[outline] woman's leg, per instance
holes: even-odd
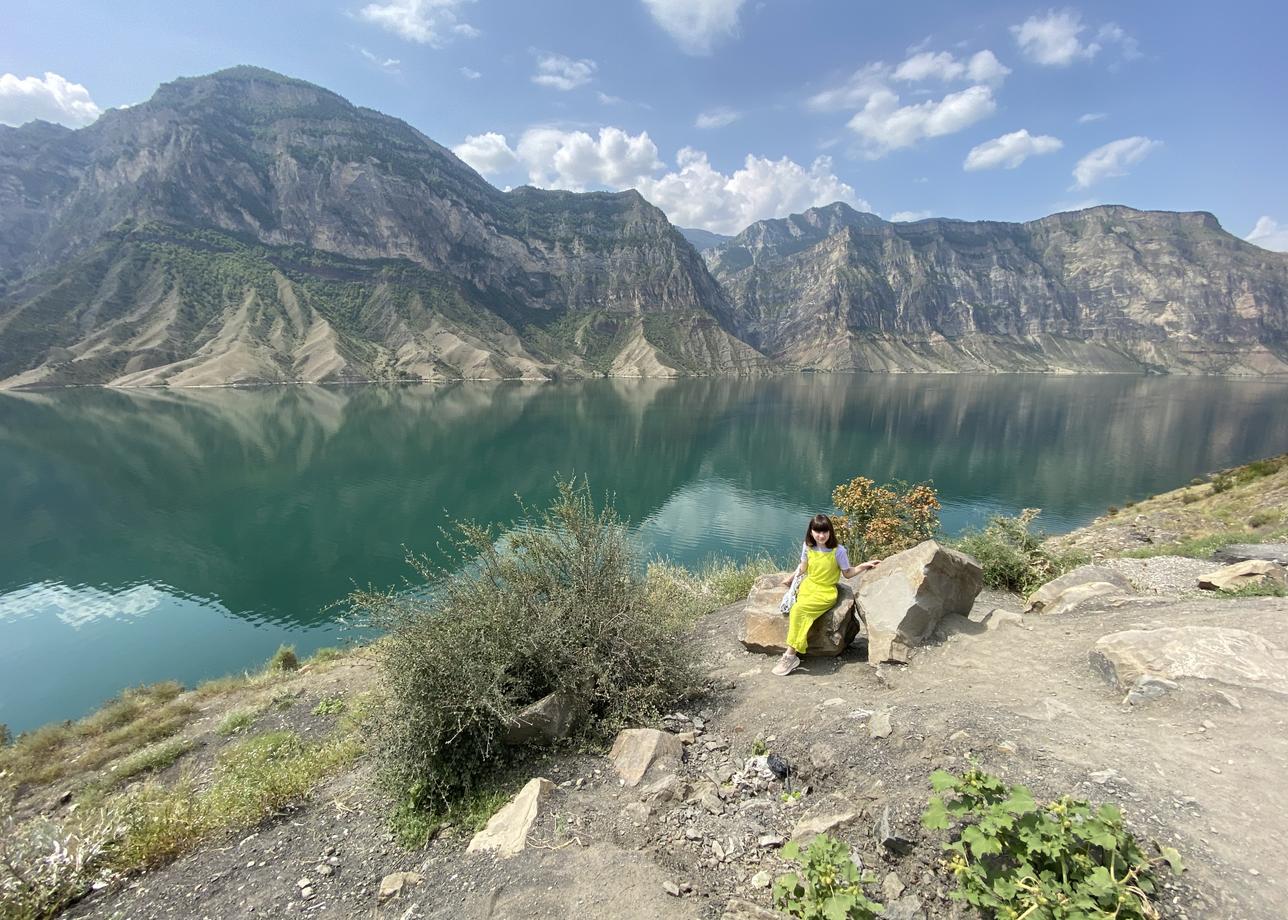
[[[817,614],[807,613],[801,609],[801,604],[797,603],[792,608],[789,615],[789,623],[786,641],[788,646],[798,654],[802,655],[806,653],[808,645],[808,633],[813,623],[817,618]]]

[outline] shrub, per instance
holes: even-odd
[[[655,718],[695,683],[689,647],[681,638],[686,622],[684,612],[650,605],[636,552],[610,503],[597,511],[584,480],[580,484],[560,481],[550,506],[538,514],[524,508],[524,517],[499,537],[489,527],[458,521],[451,540],[465,563],[455,573],[433,568],[421,557],[408,558],[429,589],[355,592],[351,606],[389,634],[374,650],[381,667],[386,702],[378,720],[377,753],[396,798],[436,811],[482,787],[507,758],[499,740],[520,707],[558,690],[586,714],[580,727],[587,735],[603,737],[626,724]]]
[[[1188,505],[1197,502],[1200,498],[1200,494],[1189,490],[1187,490],[1182,494],[1181,499],[1182,503]]]
[[[874,882],[872,877],[862,875],[850,856],[849,847],[826,833],[815,837],[803,853],[797,841],[790,841],[782,850],[782,858],[800,863],[801,870],[783,874],[776,879],[773,888],[773,905],[791,916],[807,920],[870,920],[879,916],[884,906],[867,898],[861,886]]]
[[[7,814],[0,823],[0,915],[15,920],[32,920],[53,916],[89,891],[92,882],[100,875],[99,866],[120,830],[105,813],[82,819],[78,827],[69,827],[42,817],[21,825]]]
[[[1253,528],[1259,528],[1274,523],[1278,520],[1279,516],[1277,512],[1268,509],[1253,513],[1248,519],[1248,525]]]
[[[1166,860],[1174,871],[1182,871],[1179,856],[1172,848],[1160,848],[1162,859],[1149,859],[1124,825],[1120,811],[1108,803],[1094,810],[1089,803],[1068,797],[1041,806],[1024,786],[1010,786],[974,766],[960,777],[940,770],[930,776],[935,792],[921,822],[929,829],[952,830],[952,839],[943,847],[949,855],[947,866],[958,882],[952,898],[968,903],[991,917],[1073,917],[1130,920],[1150,920],[1159,916],[1149,901],[1155,889],[1154,864]]]
[[[223,736],[230,736],[246,729],[253,723],[258,713],[252,709],[239,709],[228,712],[216,728],[216,732]]]
[[[342,696],[334,695],[324,697],[317,703],[312,711],[314,715],[323,716],[337,715],[343,713],[347,707],[345,701]]]
[[[6,723],[0,723],[0,747],[5,747],[12,743],[12,735]]]
[[[269,661],[267,666],[270,671],[284,672],[297,670],[300,665],[293,646],[281,645]]]
[[[1043,547],[1044,534],[1029,530],[1041,509],[1024,509],[1019,516],[993,516],[983,529],[965,534],[953,543],[956,548],[977,560],[982,566],[985,585],[991,588],[1026,594],[1082,562],[1082,557],[1076,554],[1051,552]]]
[[[1235,482],[1234,478],[1228,473],[1221,473],[1212,478],[1212,488],[1214,493],[1222,493],[1228,491],[1234,486]]]
[[[344,650],[334,647],[323,647],[314,652],[309,661],[320,663],[327,663],[333,661],[338,660],[344,656]]]
[[[875,557],[885,557],[909,548],[934,536],[938,530],[940,504],[931,483],[911,484],[896,482],[878,486],[870,478],[856,477],[849,482],[837,486],[832,493],[833,503],[840,513],[834,520],[838,540],[848,547],[853,558],[860,560]]]

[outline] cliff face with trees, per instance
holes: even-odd
[[[1101,207],[1021,224],[935,220],[896,225],[838,204],[756,224],[701,256],[663,214],[634,191],[611,194],[494,188],[443,147],[399,120],[351,104],[325,89],[253,67],[163,84],[153,98],[75,131],[40,122],[0,130],[0,386],[89,383],[190,385],[239,382],[756,373],[773,366],[842,370],[1168,371],[1249,374],[1288,373],[1288,256],[1258,249],[1224,232],[1211,216]]]
[[[1141,212],[1116,205],[1058,214],[1023,224],[934,219],[894,224],[839,203],[785,219],[759,222],[707,254],[709,265],[735,305],[734,331],[778,362],[819,369],[895,371],[988,370],[1102,371],[1157,370],[1176,372],[1259,374],[1288,372],[1288,256],[1263,250],[1226,233],[1209,213]]]

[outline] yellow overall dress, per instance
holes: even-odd
[[[837,587],[841,572],[834,550],[819,550],[808,548],[806,575],[798,588],[797,599],[790,611],[787,644],[801,654],[806,653],[808,632],[817,618],[828,611],[836,603]]]

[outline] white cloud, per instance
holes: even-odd
[[[1087,124],[1102,120],[1107,117],[1107,114],[1102,112],[1091,112],[1081,115],[1077,120],[1079,124]]]
[[[870,204],[857,196],[853,188],[832,173],[832,163],[829,157],[819,157],[807,168],[785,157],[776,160],[748,155],[741,168],[726,176],[712,167],[706,153],[685,147],[677,155],[677,170],[656,179],[646,179],[637,186],[643,195],[664,210],[674,224],[733,235],[757,220],[777,217],[842,200],[861,210],[871,211]]]
[[[560,54],[544,53],[538,55],[537,71],[531,78],[532,82],[564,91],[569,91],[590,82],[597,67],[596,62],[590,59],[576,60]]]
[[[595,136],[583,131],[568,131],[550,127],[537,127],[526,130],[512,149],[502,134],[492,133],[470,136],[453,151],[482,174],[494,174],[518,167],[525,170],[532,185],[573,190],[635,188],[664,211],[676,225],[734,234],[757,220],[780,216],[840,200],[866,211],[872,207],[832,172],[832,160],[820,156],[807,168],[785,157],[777,160],[747,155],[742,167],[726,175],[712,167],[706,153],[686,147],[678,153],[675,170],[658,175],[665,167],[646,131],[633,136],[616,127],[601,128]]]
[[[869,157],[876,158],[896,149],[912,146],[922,139],[954,133],[990,115],[996,108],[991,89],[977,84],[939,99],[900,107],[898,95],[889,90],[878,90],[869,97],[863,109],[851,118],[848,125],[864,142]]]
[[[617,105],[625,102],[624,98],[605,93],[601,91],[596,91],[596,97],[600,103],[606,105]]]
[[[399,73],[400,60],[392,58],[382,58],[364,48],[359,48],[360,52],[364,58],[383,70],[389,73]]]
[[[817,111],[826,112],[860,108],[866,104],[873,94],[888,90],[887,79],[889,72],[888,66],[880,62],[875,62],[866,65],[853,73],[842,85],[818,92],[807,100],[808,107]]]
[[[1110,22],[1102,26],[1097,35],[1098,41],[1117,44],[1124,59],[1130,61],[1144,57],[1139,50],[1139,44],[1137,40],[1128,34],[1116,23]]]
[[[1073,170],[1077,188],[1087,188],[1103,179],[1125,175],[1128,167],[1137,163],[1162,143],[1142,136],[1133,136],[1108,143],[1092,151],[1080,159]]]
[[[898,211],[891,215],[890,220],[894,222],[914,222],[932,217],[932,212],[928,210],[917,210],[915,211]]]
[[[1079,59],[1092,59],[1101,49],[1101,45],[1095,42],[1083,43],[1079,37],[1085,29],[1078,13],[1072,10],[1050,11],[1044,17],[1032,16],[1021,25],[1010,28],[1023,55],[1033,62],[1048,66],[1067,66]]]
[[[737,34],[739,12],[746,0],[643,0],[645,7],[657,23],[676,40],[685,52],[696,55],[709,54],[717,41]]]
[[[1063,145],[1059,139],[1046,135],[1031,136],[1026,128],[994,138],[978,145],[970,150],[963,164],[963,170],[972,171],[1002,167],[1014,169],[1030,156],[1042,155],[1060,150]]]
[[[360,18],[377,25],[406,39],[433,47],[442,47],[455,38],[473,38],[480,34],[477,29],[459,18],[459,9],[473,0],[390,0],[382,3],[369,3],[357,13]]]
[[[508,145],[504,136],[493,131],[483,134],[468,136],[463,143],[453,148],[453,152],[462,160],[483,175],[492,175],[503,172],[515,166],[518,162],[517,154]]]
[[[84,126],[94,121],[103,111],[93,101],[86,87],[70,81],[56,73],[46,72],[43,78],[33,76],[21,78],[11,73],[0,74],[0,124],[18,126],[35,119],[39,119],[74,127]]]
[[[464,78],[471,80],[477,80],[482,76],[481,72],[465,66],[461,66],[458,70]]]
[[[1255,226],[1245,238],[1249,242],[1266,249],[1281,252],[1288,252],[1288,225],[1281,225],[1269,216],[1261,216],[1257,221]]]
[[[695,127],[702,129],[710,129],[722,127],[729,125],[741,118],[741,113],[726,107],[719,107],[699,114],[695,121]]]
[[[1011,71],[1001,63],[990,50],[983,50],[966,59],[959,59],[949,52],[933,52],[925,51],[913,55],[900,64],[893,72],[894,79],[910,82],[935,79],[947,82],[965,78],[975,83],[1000,83]]]

